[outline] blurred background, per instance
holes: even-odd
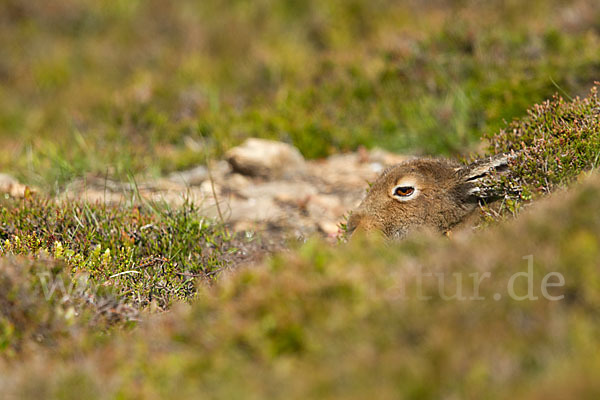
[[[202,163],[251,136],[279,139],[294,144],[309,159],[366,146],[413,154],[458,155],[478,151],[482,136],[497,132],[507,120],[524,115],[528,107],[557,93],[566,97],[584,94],[600,76],[600,3],[596,0],[563,1],[559,0],[449,0],[445,1],[379,0],[232,0],[228,1],[108,0],[0,0],[0,169],[38,187],[59,188],[71,179],[87,174],[120,177],[129,174],[160,175]]]

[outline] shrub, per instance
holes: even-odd
[[[508,153],[515,155],[509,163],[510,173],[498,180],[488,183],[497,191],[506,195],[505,200],[509,210],[514,211],[537,195],[549,193],[558,188],[566,186],[583,173],[597,167],[600,160],[600,99],[598,95],[598,87],[593,87],[587,97],[573,99],[568,101],[556,94],[553,98],[531,108],[526,117],[514,121],[497,133],[489,137],[490,141],[489,152],[493,154]]]

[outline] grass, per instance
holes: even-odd
[[[0,398],[366,398],[596,398],[600,392],[595,373],[600,366],[598,333],[599,179],[595,174],[600,153],[597,88],[589,92],[600,71],[600,10],[596,1],[443,1],[439,2],[335,0],[202,2],[51,0],[41,4],[4,0],[0,26],[0,168],[43,190],[20,199],[0,200]],[[160,175],[204,162],[251,136],[274,138],[293,143],[311,159],[364,146],[418,154],[447,155],[517,152],[509,176],[494,187],[507,195],[505,203],[513,213],[541,195],[550,195],[515,218],[495,221],[475,234],[448,239],[423,235],[395,245],[362,238],[333,247],[315,239],[246,268],[220,273],[266,252],[262,239],[230,234],[220,223],[203,218],[201,209],[189,203],[177,209],[143,202],[111,205],[53,198],[72,178],[88,174],[117,178]],[[432,299],[418,300],[417,270],[446,276],[445,294],[460,288],[453,274],[491,273],[478,292],[485,300],[443,299],[436,278],[424,279],[423,293]],[[531,254],[535,301],[517,301],[507,296],[507,284],[513,274],[527,270]],[[542,296],[540,281],[554,271],[563,275],[565,284],[550,291],[560,302]],[[476,296],[470,280],[461,286],[465,296]],[[515,290],[522,295],[529,287],[521,278]]]
[[[177,209],[151,203],[108,205],[50,198],[30,193],[22,200],[4,199],[0,211],[1,260],[0,265],[0,355],[0,389],[17,398],[67,398],[84,395],[90,398],[216,397],[275,398],[361,398],[374,393],[383,398],[411,397],[528,398],[574,393],[590,397],[599,390],[590,372],[598,365],[596,321],[600,222],[596,212],[600,181],[594,172],[598,157],[598,95],[595,87],[587,97],[568,100],[557,97],[532,107],[526,116],[490,137],[490,153],[517,151],[508,179],[501,180],[497,188],[511,194],[515,206],[539,193],[552,195],[516,220],[508,220],[453,241],[437,236],[418,236],[396,245],[378,242],[376,238],[360,238],[332,247],[315,239],[261,263],[215,279],[219,271],[244,259],[243,252],[264,251],[258,242],[230,234],[220,225],[204,218],[192,203]],[[508,297],[510,277],[527,270],[530,255],[534,301]],[[540,284],[548,274],[560,273],[564,282],[544,295]],[[514,289],[519,297],[527,293],[529,284],[521,279]],[[472,273],[490,274],[475,291]],[[572,186],[569,193],[554,191]],[[157,309],[170,311],[156,316]]]
[[[218,2],[125,2],[52,0],[37,8],[19,1],[6,1],[0,46],[4,49],[1,63],[0,144],[9,151],[0,153],[0,167],[13,172],[28,183],[58,191],[71,178],[89,173],[122,177],[131,174],[158,175],[204,162],[207,156],[217,156],[249,136],[275,138],[296,144],[306,157],[321,157],[335,152],[377,146],[400,152],[453,155],[475,149],[482,134],[496,132],[505,122],[523,115],[528,107],[551,96],[558,88],[571,95],[584,94],[600,71],[600,42],[598,32],[598,6],[595,1],[465,2],[446,1],[426,6],[407,0],[399,2],[380,0],[375,8],[370,2],[337,0],[297,2],[283,1],[238,1],[225,5]]]
[[[58,341],[54,348],[41,350],[36,357],[2,370],[16,397],[68,398],[84,395],[88,398],[236,397],[251,398],[362,398],[375,395],[379,398],[508,398],[594,398],[600,389],[594,374],[599,362],[598,301],[598,272],[600,220],[596,211],[600,182],[596,175],[575,186],[570,194],[559,193],[518,219],[483,232],[477,237],[453,241],[437,236],[415,238],[393,247],[376,241],[358,241],[334,248],[313,240],[296,251],[278,256],[259,267],[244,269],[211,287],[200,286],[198,298],[189,306],[179,306],[167,314],[145,318],[137,329],[96,339],[75,334]],[[519,300],[508,295],[511,275],[528,270],[529,255],[533,256],[531,275],[534,300]],[[556,301],[544,296],[540,283],[548,273],[561,273],[565,284],[549,288],[548,296],[560,298]],[[515,294],[525,296],[529,283],[523,276],[515,281]],[[490,273],[475,293],[470,273]],[[423,278],[420,288],[417,274],[419,270],[437,275]],[[442,298],[459,291],[466,300]],[[439,276],[444,278],[443,292],[439,288]],[[430,299],[419,300],[419,292]]]
[[[101,332],[114,326],[124,327],[137,320],[140,310],[158,311],[167,309],[175,303],[194,300],[198,284],[210,285],[220,272],[240,263],[259,257],[265,251],[260,238],[231,234],[220,224],[202,217],[194,205],[186,202],[181,208],[173,209],[164,204],[111,205],[73,201],[58,201],[39,195],[30,194],[23,200],[3,199],[0,209],[0,335],[0,355],[12,357],[26,352],[32,342],[50,345],[69,332],[74,324]]]
[[[230,234],[220,225],[199,215],[198,210],[189,203],[178,209],[152,207],[148,205],[114,206],[73,201],[57,202],[43,197],[33,196],[21,201],[8,200],[0,210],[0,234],[2,255],[32,255],[36,257],[50,257],[63,263],[67,272],[73,275],[86,274],[91,282],[114,288],[119,297],[142,308],[153,302],[160,308],[165,308],[174,301],[190,299],[195,291],[195,282],[197,278],[211,279],[231,262],[240,259],[236,253],[250,249],[249,241]]]

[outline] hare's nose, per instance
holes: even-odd
[[[348,220],[347,225],[347,231],[348,237],[352,240],[369,237],[370,238],[384,238],[385,235],[382,227],[375,218],[368,214],[357,213],[353,213]]]
[[[354,236],[362,232],[361,234],[367,234],[367,235],[378,232],[381,228],[379,226],[373,218],[367,214],[366,215],[360,212],[354,211],[350,216],[347,223],[347,232],[350,237]]]
[[[353,211],[349,218],[346,225],[346,230],[348,235],[352,235],[356,230],[360,224],[363,217],[362,214]]]

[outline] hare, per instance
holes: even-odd
[[[350,234],[356,230],[372,231],[377,230],[392,239],[402,239],[410,232],[420,228],[431,229],[447,234],[454,228],[466,221],[472,215],[482,201],[490,201],[492,195],[479,187],[482,179],[488,176],[495,170],[502,171],[506,170],[509,157],[505,154],[473,162],[466,166],[448,160],[438,159],[414,159],[391,167],[385,170],[370,187],[365,198],[357,209],[351,213],[347,223],[347,230]]]

